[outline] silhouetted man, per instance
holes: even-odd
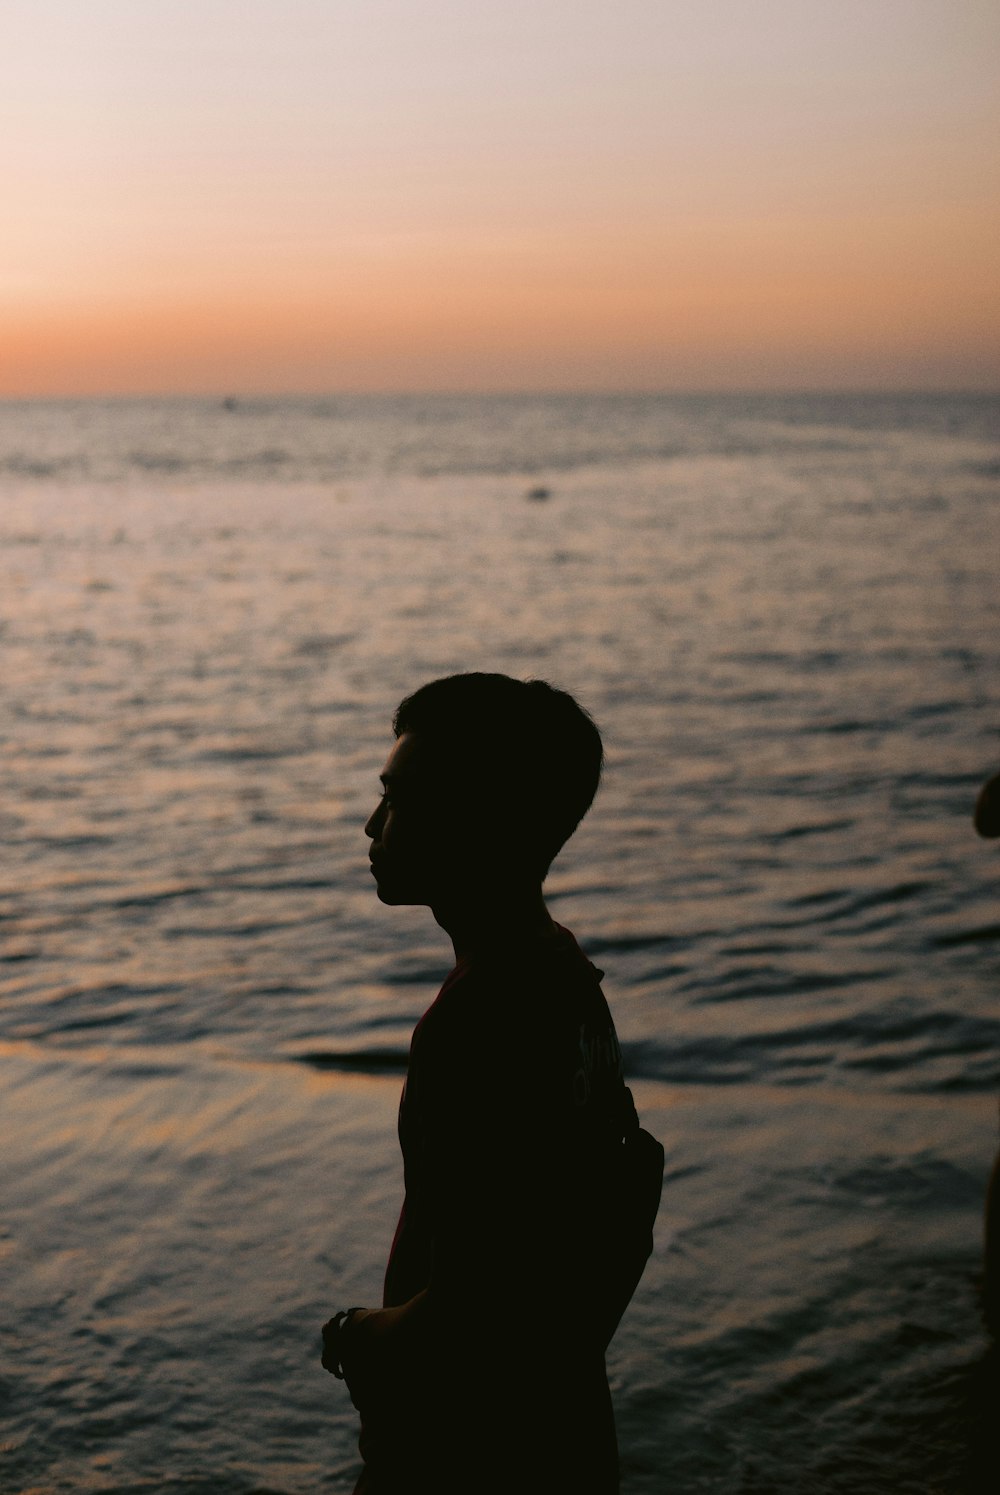
[[[397,740],[382,774],[384,793],[366,828],[379,899],[388,905],[426,904],[453,941],[456,964],[414,1032],[398,1120],[406,1193],[386,1273],[382,1310],[351,1309],[324,1326],[324,1366],[344,1376],[361,1416],[364,1469],[356,1491],[379,1495],[401,1492],[608,1495],[618,1489],[617,1448],[603,1354],[651,1247],[651,1224],[662,1178],[662,1148],[638,1129],[615,1032],[597,971],[549,914],[541,890],[550,863],[591,804],[602,770],[602,745],[596,726],[571,697],[539,681],[520,682],[501,675],[470,674],[430,682],[401,703],[393,723]],[[629,1135],[648,1144],[641,1195],[621,1170]]]

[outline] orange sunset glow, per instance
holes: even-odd
[[[991,388],[1000,380],[1000,184],[998,180],[1000,13],[986,0],[884,0],[829,9],[812,0],[762,5],[520,0],[489,16],[448,0],[173,5],[17,0],[0,70],[9,171],[0,275],[0,395],[339,389],[770,388],[808,387]]]

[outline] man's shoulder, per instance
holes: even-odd
[[[507,1009],[515,1009],[523,1001],[532,1001],[538,998],[575,997],[599,993],[603,975],[585,955],[572,933],[558,926],[552,937],[499,944],[456,966],[443,985],[433,1007],[444,1013],[470,1012],[475,1008],[499,1002]]]
[[[614,1034],[614,1024],[601,987],[602,972],[593,966],[569,931],[559,929],[554,939],[496,949],[456,965],[418,1027],[420,1049],[425,1057],[475,1049],[483,1055],[520,1046],[527,1062],[531,1054],[541,1063],[554,1054],[562,1055],[581,1041],[581,1035]]]

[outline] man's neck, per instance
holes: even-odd
[[[538,940],[555,938],[558,929],[547,910],[540,884],[525,888],[505,888],[485,895],[478,893],[472,896],[459,895],[431,906],[436,922],[450,935],[457,960],[473,955],[479,951],[500,946],[506,949]]]

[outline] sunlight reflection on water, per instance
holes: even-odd
[[[338,416],[289,403],[226,419],[208,407],[94,407],[73,427],[73,407],[0,408],[0,427],[22,464],[0,463],[0,645],[4,652],[0,912],[5,1135],[3,1269],[12,1318],[6,1489],[350,1489],[353,1416],[317,1365],[316,1331],[335,1306],[376,1298],[401,1186],[393,1126],[409,1031],[448,967],[445,945],[422,911],[383,911],[372,897],[362,834],[396,701],[423,677],[472,666],[547,677],[579,694],[607,733],[609,774],[593,813],[551,876],[552,908],[602,968],[644,1115],[669,1143],[667,1188],[655,1259],[610,1355],[628,1492],[814,1492],[928,1490],[958,1482],[980,1341],[974,1298],[980,1198],[993,1140],[997,1045],[995,849],[974,843],[968,821],[979,780],[996,765],[996,721],[985,683],[996,677],[1000,608],[987,536],[996,529],[996,432],[975,400],[948,436],[933,400],[863,408],[774,401],[747,407],[715,401],[508,405],[346,406]],[[524,502],[529,476],[552,489],[547,504]],[[886,1441],[907,1434],[905,1470]]]

